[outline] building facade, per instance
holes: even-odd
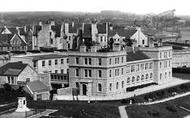
[[[118,45],[113,46],[113,50],[105,51],[98,50],[96,46],[92,46],[90,50],[86,50],[86,46],[81,46],[79,51],[73,51],[69,52],[69,68],[70,66],[69,73],[69,83],[70,87],[74,88],[78,88],[80,95],[97,96],[107,96],[119,94],[123,94],[127,93],[129,88],[152,83],[160,84],[164,82],[172,77],[171,66],[169,66],[169,61],[172,59],[169,56],[169,52],[173,48],[169,47],[157,48],[151,50],[152,57],[147,50],[127,52]],[[168,58],[165,57],[166,54],[161,51],[168,51]],[[159,67],[160,61],[163,65],[163,67]],[[163,55],[163,57],[158,57],[159,54]],[[166,61],[168,65],[166,68]],[[157,54],[157,58],[153,58],[156,56]]]

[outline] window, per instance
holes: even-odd
[[[154,63],[150,62],[149,67],[149,69],[152,69],[153,64]]]
[[[89,65],[91,65],[91,58],[89,58]]]
[[[168,61],[169,66],[170,68],[170,61]]]
[[[124,60],[124,57],[121,58],[122,64]]]
[[[76,73],[75,71],[76,76],[79,76],[79,69],[76,69]]]
[[[150,73],[150,79],[154,78],[153,77],[153,73]]]
[[[167,77],[167,72],[165,72],[165,80]]]
[[[69,63],[69,58],[67,58],[67,63]]]
[[[87,66],[87,58],[85,58],[85,63]]]
[[[162,73],[160,73],[160,81],[162,78]]]
[[[110,83],[109,88],[111,92],[112,89],[112,83]]]
[[[26,78],[26,82],[30,82],[30,78]]]
[[[127,78],[127,83],[130,83],[130,77]]]
[[[160,68],[162,68],[162,63],[160,61]]]
[[[53,44],[53,40],[54,39],[50,38],[50,44]]]
[[[57,58],[55,61],[55,65],[57,65]]]
[[[148,74],[146,74],[146,79],[148,79]]]
[[[132,65],[131,68],[131,72],[135,72],[135,65]]]
[[[169,72],[169,78],[171,76],[171,72]]]
[[[146,63],[145,66],[145,70],[149,69],[148,68],[148,63]]]
[[[136,66],[136,70],[138,73],[139,69],[139,64],[137,64]]]
[[[86,69],[85,71],[85,77],[89,76],[88,75],[88,71]]]
[[[61,69],[61,73],[63,74],[64,73],[64,69]]]
[[[55,73],[58,73],[58,70],[55,70]]]
[[[34,68],[35,67],[37,66],[37,62],[35,60],[33,63]]]
[[[45,61],[42,61],[42,66],[45,66]]]
[[[98,61],[99,65],[102,65],[101,58],[99,58]]]
[[[99,77],[102,77],[102,71],[100,70],[97,72],[99,73]]]
[[[51,66],[51,60],[49,60],[48,64],[49,62],[49,66]]]
[[[143,39],[142,42],[143,46],[145,43],[145,41]]]
[[[90,69],[88,74],[90,78],[92,75],[92,71]]]
[[[102,90],[102,86],[99,82],[98,84],[98,92],[101,92]]]
[[[76,60],[76,64],[79,64],[79,58],[77,56]]]
[[[61,59],[61,64],[65,63],[64,62],[64,59]]]
[[[132,80],[132,82],[135,82],[135,77],[133,75]]]
[[[160,59],[162,57],[162,53],[160,51]]]
[[[109,60],[109,64],[111,65],[111,57]]]
[[[121,73],[123,76],[124,70],[124,68],[121,69]]]
[[[8,77],[8,82],[10,85],[11,80],[9,76]]]
[[[126,69],[126,73],[130,73],[130,66],[127,66]]]
[[[100,36],[100,42],[104,41],[103,40],[102,36]]]
[[[115,76],[119,76],[119,69],[115,69]]]
[[[139,74],[137,77],[137,82],[139,82],[140,78]]]
[[[53,32],[49,32],[51,38],[52,33]]]
[[[144,70],[144,64],[141,64],[141,70]]]
[[[117,81],[116,85],[116,89],[120,88],[119,87],[119,83]]]
[[[112,70],[109,70],[109,76],[110,78],[112,74]]]
[[[141,79],[143,82],[144,78],[144,75],[141,75]]]
[[[122,81],[122,88],[124,88],[124,81]]]

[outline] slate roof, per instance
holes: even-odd
[[[87,38],[91,38],[92,36],[91,32],[92,28],[91,29],[91,24],[84,24],[84,26],[83,37]]]
[[[28,64],[25,64],[21,62],[11,62],[4,65],[5,66],[0,67],[0,76],[17,76],[25,69]]]
[[[39,60],[52,59],[60,58],[64,58],[66,56],[55,54],[48,54],[44,55],[39,55],[27,56],[25,57],[30,57],[35,61]]]
[[[128,52],[127,55],[127,62],[136,61],[141,60],[150,59],[147,55],[140,51],[135,51],[137,52]]]
[[[82,27],[82,24],[76,23],[74,23],[73,27],[71,22],[69,25],[69,33],[77,33],[77,30]]]
[[[45,92],[50,91],[50,88],[40,81],[38,80],[34,81],[32,81],[27,83],[27,85],[32,92],[36,92],[40,93],[41,92]]]
[[[10,43],[11,39],[15,36],[14,35],[16,35],[16,37],[20,39],[22,43],[21,42],[21,46],[25,46],[26,44],[25,40],[24,40],[17,34],[0,34],[0,47],[5,47],[12,46]]]
[[[112,29],[114,30],[109,30],[108,35],[108,36],[112,37],[116,34],[119,34],[117,35],[125,37],[129,39],[130,39],[131,36],[135,34],[137,30],[135,29],[131,29],[117,28],[113,29],[115,28]]]
[[[101,23],[103,24],[97,24],[98,33],[101,34],[106,34],[106,23]]]
[[[10,41],[13,37],[14,35],[14,34],[0,34],[0,46],[2,47],[3,46],[8,47],[6,46],[11,46]]]
[[[54,25],[56,26],[51,26],[51,28],[55,33],[55,37],[60,37],[61,35],[61,25]]]

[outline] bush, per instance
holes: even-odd
[[[176,107],[169,105],[170,106],[166,106],[166,109],[171,112],[177,112],[177,111]]]

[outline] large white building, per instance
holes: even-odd
[[[107,96],[119,94],[124,94],[128,92],[128,88],[154,83],[159,84],[163,83],[172,78],[172,68],[171,64],[172,56],[172,48],[170,47],[141,48],[140,50],[134,50],[130,52],[125,50],[121,48],[121,45],[114,45],[112,50],[102,50],[104,49],[98,50],[98,46],[92,46],[91,49],[86,50],[86,46],[81,46],[79,51],[70,51],[69,54],[69,84],[71,88],[78,88],[80,92],[80,95],[97,96]]]

